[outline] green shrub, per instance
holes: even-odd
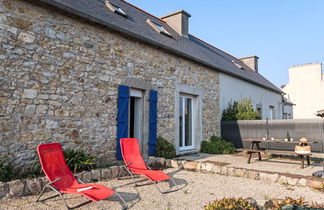
[[[84,170],[89,170],[94,168],[96,159],[94,155],[90,155],[86,153],[87,152],[83,150],[67,149],[65,150],[64,151],[64,156],[67,164],[70,169],[71,170],[75,173],[76,172]]]
[[[84,170],[89,170],[94,168],[96,159],[94,155],[89,155],[83,150],[67,149],[63,151],[66,162],[67,165],[71,171],[76,172]],[[24,176],[30,177],[34,177],[39,175],[43,172],[42,171],[38,155],[36,155],[36,160],[32,166],[24,173]]]
[[[224,198],[222,199],[216,200],[213,202],[209,204],[204,207],[205,210],[223,210],[227,209],[236,210],[256,210],[256,209],[248,200],[240,198],[236,199],[237,198]]]
[[[260,114],[256,112],[253,108],[253,107],[252,103],[250,99],[244,99],[239,102],[234,101],[233,103],[231,102],[229,102],[227,109],[224,110],[222,115],[222,119],[223,121],[232,120],[257,120],[261,119],[261,118]]]
[[[237,120],[237,115],[236,117],[237,111],[238,102],[234,101],[233,104],[231,100],[228,104],[228,107],[223,111],[222,116],[222,120],[225,121],[233,120]]]
[[[5,157],[0,157],[0,181],[3,182],[10,181],[13,177],[14,176],[13,171],[12,161]]]
[[[202,153],[213,154],[229,154],[234,153],[235,149],[234,145],[230,142],[225,141],[225,140],[220,137],[215,136],[211,136],[209,141],[202,141],[201,144],[201,151]]]
[[[174,158],[176,155],[176,151],[174,145],[168,141],[161,137],[159,137],[157,138],[156,149],[156,155],[159,157],[168,158],[166,159]]]

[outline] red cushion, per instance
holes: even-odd
[[[66,193],[81,194],[87,197],[93,201],[98,201],[106,198],[114,194],[114,191],[102,185],[94,184],[79,184],[74,176],[66,164],[63,153],[61,145],[58,143],[51,143],[49,144],[42,144],[37,147],[38,154],[42,168],[47,177],[50,182],[55,180],[61,178],[60,180],[52,184],[55,187],[62,193]],[[94,188],[79,192],[76,190],[79,188],[83,188],[91,186]]]
[[[136,174],[144,175],[148,178],[153,181],[162,181],[170,179],[168,175],[161,171],[151,170],[148,169],[141,155],[140,149],[139,147],[138,140],[135,138],[122,138],[120,141],[121,149],[123,158],[125,163],[132,172]]]
[[[135,174],[145,175],[148,178],[153,181],[162,181],[170,179],[170,177],[168,175],[161,171],[158,171],[146,169],[134,169],[130,167],[129,169]]]
[[[114,194],[114,191],[102,185],[96,184],[76,184],[66,189],[62,189],[61,192],[64,193],[81,194],[89,198],[90,200],[95,201],[99,201],[104,199]],[[81,188],[84,188],[92,186],[91,187],[93,188],[79,192],[77,190]]]

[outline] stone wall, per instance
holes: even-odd
[[[217,72],[189,60],[177,56],[121,35],[101,26],[90,23],[78,17],[69,17],[50,8],[38,6],[24,1],[14,0],[0,0],[0,156],[9,155],[14,158],[16,163],[24,164],[34,159],[36,146],[41,143],[57,141],[62,143],[64,147],[84,149],[97,155],[102,162],[115,161],[117,100],[117,88],[128,78],[141,79],[150,83],[153,89],[158,90],[158,135],[172,141],[175,141],[175,88],[178,83],[203,89],[202,107],[203,139],[220,134],[219,126],[218,93],[219,85]]]

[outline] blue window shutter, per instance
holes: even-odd
[[[149,149],[149,156],[154,156],[156,153],[156,148],[157,130],[157,102],[158,100],[157,91],[151,90],[150,92],[149,105],[150,103],[149,116],[149,143],[148,141]]]
[[[117,160],[122,160],[122,156],[120,146],[120,139],[123,138],[127,138],[128,136],[128,122],[129,110],[129,106],[130,90],[128,86],[119,85],[118,90],[118,105],[117,124],[117,139],[116,156]]]

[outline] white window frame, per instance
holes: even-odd
[[[174,112],[175,120],[175,131],[176,137],[174,140],[174,144],[176,148],[176,154],[179,155],[194,152],[198,152],[200,149],[201,143],[203,139],[202,124],[202,109],[203,105],[202,98],[204,94],[204,93],[203,89],[194,86],[190,86],[182,84],[177,84],[176,87],[174,100],[175,106]],[[193,137],[194,143],[194,148],[190,150],[180,150],[179,140],[180,136],[179,131],[180,130],[179,125],[179,98],[180,94],[186,94],[195,98],[195,108],[193,112],[195,117],[194,126],[194,134],[195,136]]]
[[[152,21],[153,20],[147,19],[147,23],[154,29],[158,32],[167,36],[168,36],[172,38],[172,36],[162,25]]]
[[[274,111],[274,106],[269,106],[269,114],[268,119],[271,120],[275,119],[275,114],[274,113],[275,109]]]
[[[126,18],[128,17],[127,15],[120,6],[117,5],[108,1],[109,0],[106,0],[105,3],[108,8],[113,12],[122,16]]]
[[[182,106],[183,104],[182,110],[184,115],[185,105],[185,100],[187,99],[191,99],[191,124],[191,141],[192,145],[190,146],[184,146],[185,144],[185,137],[186,139],[185,132],[185,118],[183,119],[182,124],[182,145],[183,145],[181,148],[179,144],[179,151],[193,150],[195,147],[195,127],[196,118],[195,114],[196,104],[196,97],[195,97],[191,95],[180,93],[179,96],[178,100],[179,100],[181,96],[183,100]],[[179,133],[179,137],[180,139],[180,135]],[[185,117],[185,115],[182,116]],[[178,139],[179,141],[181,140],[179,139]],[[179,114],[180,116],[180,111]],[[180,107],[179,108],[180,110]],[[179,119],[179,116],[178,117]]]

